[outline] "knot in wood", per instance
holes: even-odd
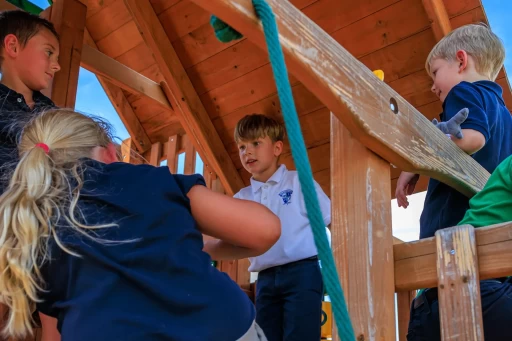
[[[362,334],[357,337],[357,341],[364,341],[365,339],[364,335]]]

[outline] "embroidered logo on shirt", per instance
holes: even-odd
[[[285,205],[287,205],[291,203],[291,196],[293,192],[293,190],[289,189],[285,190],[284,190],[279,193],[279,196],[282,198],[284,206]]]

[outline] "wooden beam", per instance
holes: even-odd
[[[343,288],[355,334],[357,340],[373,340],[378,330],[379,340],[396,340],[395,327],[394,309],[395,305],[394,287],[393,240],[391,227],[390,184],[390,169],[389,164],[355,140],[335,115],[331,115],[331,180],[332,220],[331,225],[333,254]],[[333,340],[339,341],[337,335],[333,335]]]
[[[474,227],[467,225],[438,230],[435,235],[437,248],[438,288],[439,310],[442,340],[451,340],[455,337],[461,340],[484,340],[484,335],[478,269]]]
[[[184,140],[185,150],[184,173],[184,174],[189,175],[194,174],[195,172],[196,158],[196,149],[195,149],[193,144],[188,135],[184,135],[186,136],[183,136]]]
[[[160,166],[162,155],[162,144],[159,142],[152,144],[151,151],[150,161],[149,163],[154,166]]]
[[[436,287],[438,279],[436,261],[436,242],[434,237],[412,242],[393,245],[394,252],[395,272],[395,291],[406,291],[418,289]],[[480,280],[492,278],[497,278],[512,275],[512,222],[486,227],[482,227],[475,229],[476,240],[478,259],[478,267]]]
[[[119,116],[131,137],[134,144],[139,152],[142,153],[151,147],[151,141],[143,128],[137,116],[133,110],[130,103],[126,98],[122,90],[118,87],[109,82],[106,78],[96,74],[98,80]],[[96,43],[90,35],[87,28],[84,33],[84,44],[86,44],[93,48],[97,49]]]
[[[123,89],[136,94],[140,94],[153,100],[165,110],[172,110],[172,107],[159,84],[144,76],[114,59],[108,56],[88,45],[84,45],[81,63],[84,68],[104,78],[113,84]]]
[[[58,107],[74,108],[75,104],[78,84],[79,70],[82,50],[87,8],[83,3],[78,0],[56,0],[51,7],[49,19],[54,25],[59,35],[60,46],[59,63],[62,69],[55,74],[51,89],[47,90],[51,93],[51,98]]]
[[[149,0],[125,0],[127,7],[130,11],[146,43],[153,54],[165,81],[162,85],[166,94],[176,107],[176,112],[184,129],[205,162],[211,166],[221,180],[228,194],[232,195],[244,186],[242,179],[225,148],[202,103],[178,57]]]
[[[178,135],[174,135],[170,137],[166,145],[164,146],[167,152],[166,151],[167,164],[171,173],[176,175],[177,169],[178,158],[179,150],[179,142],[178,140],[182,138]]]
[[[422,0],[425,9],[433,30],[435,37],[437,41],[441,40],[443,37],[451,31],[451,26],[448,14],[444,5],[443,0]]]
[[[286,56],[288,67],[296,78],[300,81],[333,112],[354,137],[368,148],[400,169],[431,177],[449,185],[469,197],[483,188],[489,176],[488,172],[472,158],[461,150],[425,117],[390,87],[379,79],[366,67],[288,1],[276,0],[267,0],[277,18],[281,45]],[[191,0],[229,24],[258,46],[267,50],[260,22],[255,13],[251,0]]]

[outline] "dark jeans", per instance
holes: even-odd
[[[510,279],[503,282],[496,280],[484,280],[480,282],[481,299],[483,316],[484,338],[487,341],[491,341],[512,340],[512,284]],[[409,341],[440,341],[441,337],[439,315],[439,306],[437,298],[427,300],[425,291],[422,298],[416,298],[412,304],[407,339]],[[420,304],[414,309],[416,299]]]
[[[256,321],[263,330],[268,341],[320,341],[321,332],[321,308],[323,292],[323,282],[317,258],[312,258],[270,268],[260,272],[258,276],[256,298]]]

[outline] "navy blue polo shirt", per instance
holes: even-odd
[[[14,167],[18,159],[17,140],[25,123],[36,113],[49,108],[56,108],[55,104],[47,97],[36,90],[33,94],[34,105],[32,109],[27,105],[24,96],[0,83],[0,194],[2,193],[7,180],[6,177]]]
[[[443,104],[443,112],[441,116],[441,121],[447,121],[460,110],[466,107],[469,109],[469,115],[466,121],[461,125],[461,129],[472,129],[480,132],[485,136],[486,144],[482,149],[472,155],[475,160],[490,173],[505,159],[512,154],[512,117],[505,105],[502,95],[502,89],[497,83],[489,81],[478,81],[473,83],[462,82],[454,87],[448,94]],[[469,198],[449,186],[434,179],[430,179],[427,192],[423,211],[420,220],[420,238],[426,238],[434,236],[437,230],[458,225],[463,218],[469,206]]]
[[[85,184],[78,204],[88,225],[115,222],[118,226],[94,231],[96,237],[110,242],[99,243],[67,229],[64,223],[56,228],[65,246],[80,254],[81,258],[64,253],[52,239],[49,247],[52,258],[42,267],[47,293],[40,293],[44,301],[37,304],[38,311],[58,319],[58,328],[63,340],[84,341],[121,340],[227,341],[239,339],[250,327],[255,317],[255,309],[248,297],[228,275],[212,267],[210,256],[203,252],[203,238],[191,214],[187,193],[195,185],[205,185],[201,175],[187,176],[170,174],[168,168],[118,163],[106,165],[96,161],[86,160]]]

